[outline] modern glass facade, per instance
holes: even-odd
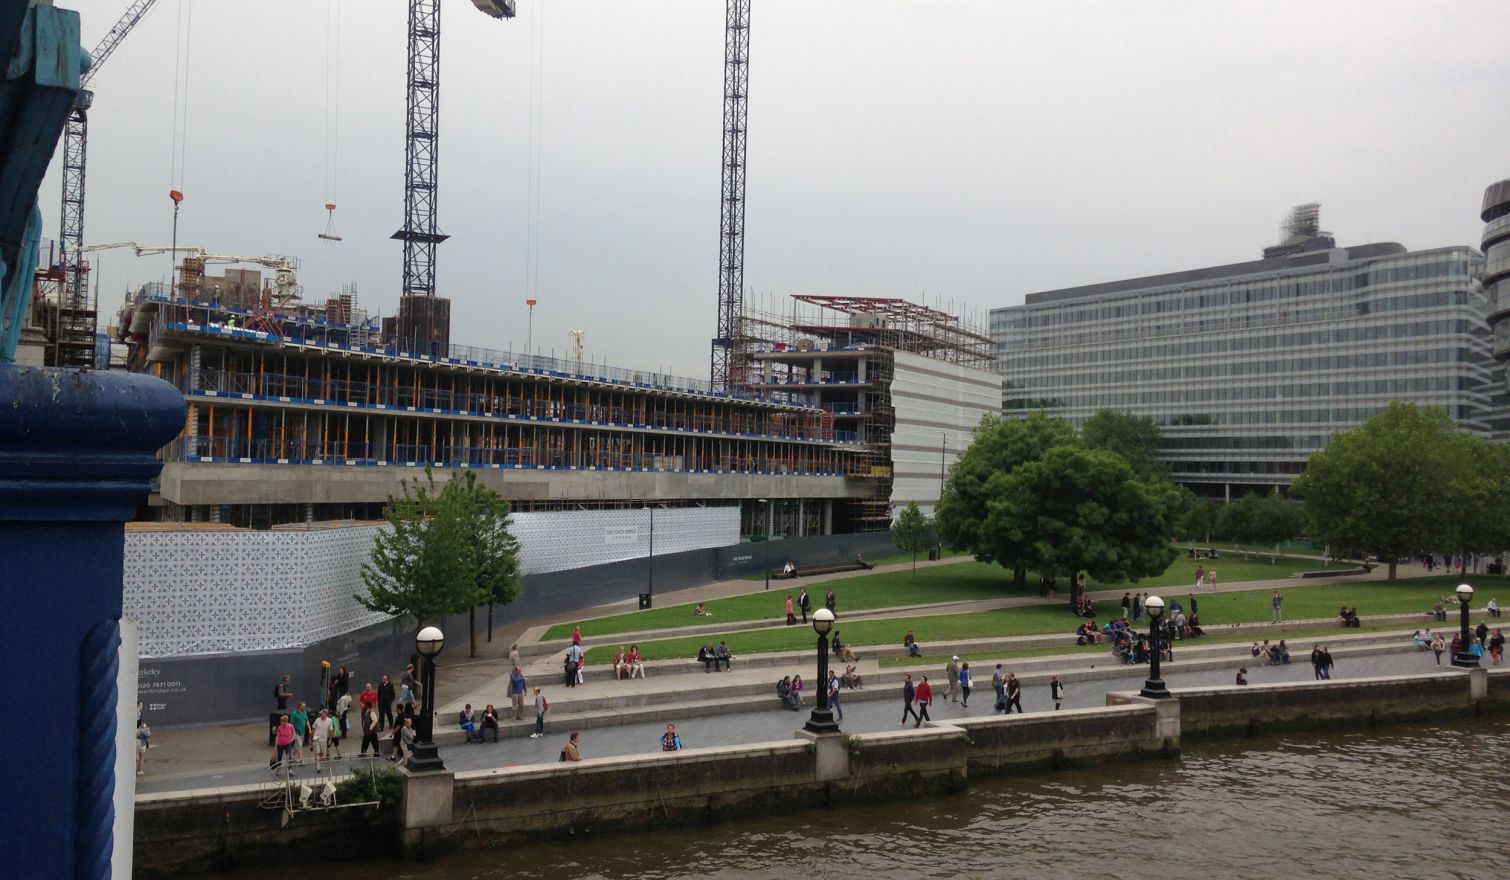
[[[1028,295],[1023,306],[992,310],[991,326],[1004,376],[1003,408],[1008,417],[1041,410],[1079,425],[1103,407],[1152,417],[1164,432],[1164,455],[1176,479],[1210,495],[1289,484],[1334,432],[1350,429],[1397,399],[1446,408],[1466,429],[1498,438],[1504,413],[1502,386],[1495,380],[1482,277],[1485,259],[1470,247],[1457,247],[1411,252],[1396,243],[1330,248],[1251,262]]]

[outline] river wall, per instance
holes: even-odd
[[[420,856],[449,848],[502,846],[550,835],[605,833],[717,822],[755,814],[789,813],[804,808],[841,808],[874,800],[961,791],[975,777],[1174,755],[1185,738],[1236,738],[1291,729],[1391,722],[1414,718],[1442,719],[1510,711],[1510,669],[1251,686],[1179,689],[1169,699],[1151,700],[1130,692],[1109,694],[1107,707],[970,719],[893,732],[821,736],[799,733],[796,740],[477,771],[406,776],[406,802],[396,806],[293,814],[262,808],[267,788],[252,786],[139,796],[136,813],[135,863],[139,877],[162,877],[246,864],[299,864],[308,856]]]

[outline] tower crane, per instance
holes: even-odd
[[[80,88],[66,123],[63,140],[61,227],[59,237],[62,246],[65,265],[64,298],[71,309],[87,311],[88,293],[82,254],[84,222],[87,145],[87,116],[92,103],[93,93],[89,88],[90,83],[127,35],[154,7],[158,0],[134,0],[125,12],[91,53],[91,65],[81,76]]]
[[[725,64],[721,185],[721,221],[717,334],[712,341],[711,380],[714,390],[734,391],[734,351],[743,299],[743,279],[749,65],[749,35],[751,0],[726,0]]]
[[[198,259],[201,268],[208,263],[233,264],[242,263],[256,265],[273,270],[273,294],[269,305],[276,308],[284,308],[302,296],[303,289],[296,276],[301,262],[295,257],[270,254],[254,256],[220,254],[212,253],[202,247],[185,245],[143,246],[133,242],[117,242],[84,247],[80,249],[80,254],[112,249],[131,248],[138,257],[171,253],[184,253],[187,259]]]
[[[405,207],[403,226],[391,237],[404,243],[401,299],[397,335],[414,350],[428,350],[449,340],[449,305],[437,304],[435,282],[436,246],[448,237],[437,230],[437,192],[440,0],[409,0],[406,126]],[[497,19],[514,18],[517,0],[472,0],[474,7]],[[438,312],[448,326],[437,328]]]

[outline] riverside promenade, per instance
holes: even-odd
[[[776,678],[798,673],[815,686],[816,664],[811,651],[738,656],[731,672],[707,673],[689,657],[649,661],[647,678],[615,682],[608,667],[588,667],[586,684],[567,689],[562,684],[561,658],[567,644],[542,641],[549,626],[632,610],[631,602],[615,604],[523,623],[480,644],[478,658],[466,658],[465,634],[450,634],[439,672],[437,733],[448,763],[456,769],[478,769],[553,760],[569,730],[584,730],[584,750],[595,757],[653,751],[660,731],[674,721],[686,745],[728,745],[790,736],[808,714],[781,709],[773,692]],[[944,699],[942,663],[903,667],[879,664],[882,657],[900,655],[901,618],[1064,602],[1030,596],[878,609],[841,616],[843,620],[899,618],[897,645],[860,648],[863,690],[842,692],[846,731],[865,732],[895,728],[902,674],[928,675],[935,685],[935,720],[992,714],[991,671],[998,660],[1022,680],[1027,711],[1049,710],[1047,676],[1057,673],[1068,686],[1067,708],[1103,705],[1106,692],[1140,686],[1147,667],[1122,666],[1106,651],[1042,654],[1056,646],[1071,647],[1077,618],[1065,614],[1065,633],[925,644],[928,655],[967,654],[994,658],[973,661],[978,686],[968,710]],[[140,793],[164,792],[248,783],[266,779],[266,725],[237,724],[162,731],[155,735],[145,775],[138,778]],[[1262,667],[1249,657],[1246,640],[1285,637],[1273,624],[1207,628],[1210,636],[1243,637],[1244,642],[1203,640],[1175,644],[1175,661],[1164,666],[1171,687],[1231,685],[1236,668],[1246,665],[1253,683],[1311,678],[1308,642],[1290,645],[1294,661],[1290,666]],[[1389,632],[1359,633],[1338,628],[1327,640],[1337,661],[1336,677],[1426,672],[1436,667],[1431,655],[1410,649],[1409,632],[1433,623],[1427,614],[1364,620]],[[542,687],[551,703],[546,738],[532,741],[533,711],[528,707],[523,722],[510,719],[506,692],[508,646],[519,642],[531,685]],[[502,743],[466,746],[451,721],[464,703],[498,706],[505,719]],[[656,596],[660,606],[705,602],[762,591],[760,582],[736,579]],[[1383,578],[1383,570],[1364,575],[1226,583],[1201,595]],[[585,640],[584,645],[615,645],[659,636],[696,634],[696,630],[682,629],[653,633],[627,633]],[[856,576],[853,572],[780,582],[782,591]],[[711,624],[716,632],[785,624],[775,620]],[[1333,620],[1286,622],[1290,631],[1336,626]],[[1123,588],[1090,593],[1097,602],[1119,602]],[[382,671],[355,669],[354,682],[375,681]],[[360,744],[359,737],[346,739],[345,752],[349,758]],[[919,568],[963,562],[957,558],[918,564]],[[770,591],[773,608],[784,602],[784,592]],[[877,567],[876,572],[908,569],[905,563]],[[1186,595],[1188,588],[1164,588],[1169,597]],[[314,775],[312,761],[297,770],[298,775]],[[1402,565],[1403,578],[1426,573]]]

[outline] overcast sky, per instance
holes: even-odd
[[[1322,224],[1345,245],[1393,239],[1413,248],[1479,244],[1477,213],[1485,185],[1510,175],[1510,2],[1017,3],[1004,0],[753,0],[745,284],[761,300],[802,292],[936,300],[980,315],[1040,290],[1258,258],[1292,204],[1322,202]],[[724,4],[715,0],[519,0],[519,18],[496,22],[464,0],[443,0],[441,131],[439,292],[454,301],[453,341],[501,349],[524,347],[527,297],[536,296],[535,348],[565,354],[571,328],[584,329],[591,359],[705,378],[716,324]],[[298,255],[308,301],[356,281],[363,306],[393,313],[400,293],[403,192],[406,6],[401,0],[161,0],[98,74],[90,131],[86,242],[169,242],[172,187],[185,192],[178,241],[225,253]],[[114,312],[126,288],[168,276],[167,257],[97,254],[102,311]],[[85,46],[93,47],[129,4],[126,0],[55,0],[82,8]],[[339,107],[327,111],[328,15],[339,7]],[[539,211],[529,212],[532,69],[538,93]],[[174,173],[175,68],[188,83],[180,176]],[[327,118],[338,131],[337,193],[327,194]],[[41,195],[49,231],[57,229],[57,161]],[[336,201],[340,245],[321,243],[327,197]],[[539,238],[535,289],[527,290],[530,238]]]

